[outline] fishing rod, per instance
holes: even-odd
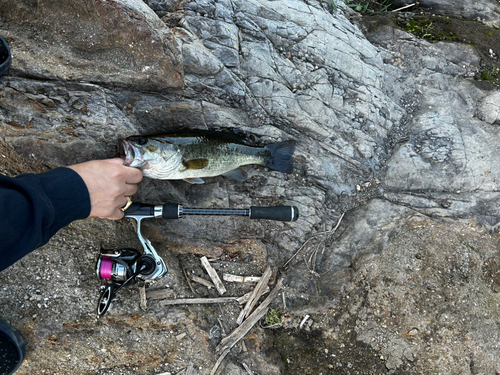
[[[96,266],[96,274],[100,279],[112,281],[106,286],[102,286],[97,308],[97,317],[102,317],[109,308],[118,291],[131,282],[137,280],[155,280],[164,276],[167,272],[167,268],[163,259],[159,256],[149,240],[144,237],[141,232],[141,220],[153,218],[179,219],[187,215],[245,216],[251,219],[261,219],[288,222],[298,221],[299,213],[297,206],[252,206],[248,209],[207,209],[185,208],[181,204],[171,203],[157,205],[138,203],[132,203],[125,211],[125,217],[134,219],[137,224],[137,235],[143,247],[142,253],[134,249],[108,250],[101,250]]]

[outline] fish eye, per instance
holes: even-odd
[[[145,138],[139,138],[137,142],[139,145],[143,145],[147,144],[148,140]]]

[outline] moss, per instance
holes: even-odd
[[[487,81],[494,81],[498,79],[499,77],[499,68],[497,67],[498,68],[494,68],[490,71],[489,72],[485,71],[481,72],[480,76],[482,80]]]
[[[281,322],[281,317],[282,313],[280,309],[278,309],[270,308],[264,318],[264,322],[266,326],[270,326],[278,324],[282,323]]]

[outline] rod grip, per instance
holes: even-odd
[[[125,217],[153,217],[154,215],[154,206],[152,205],[140,203],[133,203],[123,212],[125,213]]]
[[[162,216],[165,219],[179,219],[181,216],[181,206],[180,204],[172,203],[167,203],[163,205]]]
[[[295,206],[272,206],[268,207],[256,206],[251,206],[250,209],[250,215],[249,215],[251,219],[261,219],[282,221],[289,222],[293,221],[297,221],[299,214],[299,209]]]

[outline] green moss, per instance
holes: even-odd
[[[343,0],[346,5],[351,8],[360,13],[367,14],[382,13],[386,13],[393,4],[395,0]]]
[[[270,326],[278,324],[282,323],[281,322],[281,317],[282,313],[280,309],[276,309],[270,308],[264,318],[264,322],[266,326]]]
[[[434,18],[433,21],[425,18],[423,19],[413,19],[409,20],[405,23],[401,22],[398,22],[398,26],[404,30],[414,35],[419,38],[424,38],[430,41],[457,41],[457,35],[453,34],[454,33],[444,31],[443,27],[435,28],[435,22],[441,23],[441,25],[446,25],[449,21],[449,20],[438,18]]]
[[[498,68],[493,68],[490,72],[482,71],[480,75],[482,80],[487,81],[494,81],[498,79],[499,77],[499,68],[497,67]]]

